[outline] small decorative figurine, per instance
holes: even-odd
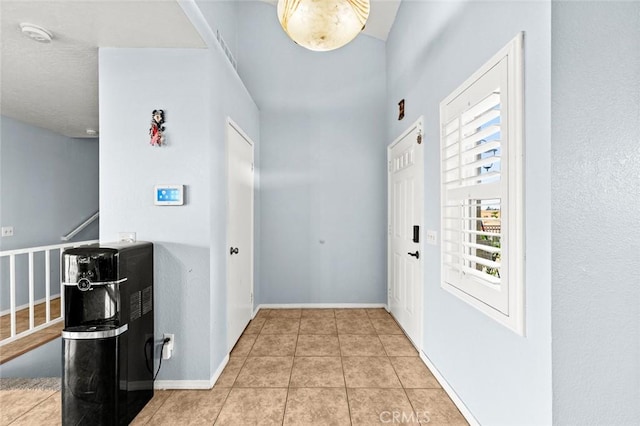
[[[163,133],[165,129],[163,125],[165,121],[164,112],[161,108],[157,110],[153,110],[152,114],[151,127],[149,132],[150,138],[151,136],[150,143],[153,146],[162,146],[164,139]]]

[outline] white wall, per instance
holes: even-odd
[[[155,301],[156,335],[173,332],[176,336],[176,348],[172,359],[163,363],[160,380],[209,380],[226,354],[226,230],[226,181],[225,124],[228,114],[243,127],[257,143],[259,138],[257,109],[219,51],[211,49],[100,49],[101,169],[101,202],[102,218],[101,241],[114,240],[119,231],[135,231],[139,240],[153,241],[155,245]],[[153,205],[153,185],[158,184],[185,184],[187,205],[179,207],[158,207]],[[148,131],[152,109],[165,109],[167,145],[160,148],[149,146]]]
[[[259,283],[256,293],[257,303],[383,303],[386,299],[386,165],[385,98],[384,43],[363,35],[344,48],[328,53],[311,52],[296,45],[282,31],[273,6],[262,2],[240,2],[238,6],[238,56],[240,74],[260,109],[261,236],[258,240],[261,249]]]
[[[550,303],[551,287],[550,266],[551,262],[550,187],[550,23],[550,2],[429,2],[403,1],[387,44],[388,140],[395,138],[420,116],[424,115],[425,139],[425,229],[440,230],[439,103],[520,31],[525,31],[525,128],[525,133],[526,279],[526,337],[520,337],[444,290],[440,286],[440,246],[424,246],[425,277],[423,350],[479,422],[488,425],[539,425],[551,423],[551,344]],[[396,121],[397,102],[406,98],[406,118]]]
[[[588,2],[554,1],[552,8],[552,133],[553,301],[552,322],[553,344],[553,415],[555,424],[610,425],[640,425],[640,223],[638,216],[640,205],[640,2]]]

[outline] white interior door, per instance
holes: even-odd
[[[391,313],[415,345],[420,349],[422,334],[422,314],[423,258],[421,258],[423,241],[423,197],[424,181],[422,131],[422,121],[418,120],[388,147],[388,292],[388,303]]]
[[[252,317],[253,306],[253,239],[254,179],[253,162],[254,150],[253,143],[236,124],[229,120],[227,130],[228,218],[227,239],[229,247],[227,253],[227,322],[228,350],[233,347]]]

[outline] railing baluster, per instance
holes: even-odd
[[[97,243],[97,240],[79,242],[11,250],[0,251],[0,259],[9,257],[9,268],[10,336],[0,340],[0,347],[46,328],[51,324],[60,322],[64,317],[64,286],[62,282],[62,266],[63,252],[65,248],[82,246]],[[16,286],[26,284],[22,273],[19,278],[16,273],[16,256],[28,255],[28,275],[29,329],[17,332],[17,303]],[[35,326],[35,288],[36,282],[35,253],[44,252],[45,284],[45,322]],[[53,319],[51,300],[51,251],[59,250],[59,263],[60,295],[59,299],[60,305],[60,314]]]
[[[60,248],[59,251],[59,272],[60,294],[60,318],[64,318],[64,300],[65,302],[64,295],[64,287],[62,277],[63,269],[62,264],[64,248]]]
[[[10,255],[9,260],[10,265],[9,269],[10,277],[10,315],[11,333],[11,337],[16,336],[16,292],[15,288],[16,284],[15,263],[15,255]]]
[[[28,255],[28,259],[29,269],[28,273],[29,297],[29,329],[33,329],[35,325],[34,304],[34,253],[29,251]]]
[[[47,324],[51,320],[50,293],[50,250],[45,250],[45,298],[46,320]]]

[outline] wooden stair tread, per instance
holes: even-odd
[[[59,337],[65,324],[61,321],[36,332],[23,337],[15,341],[0,347],[0,365],[49,342]],[[29,328],[29,308],[16,311],[16,332],[19,333]],[[0,317],[0,340],[7,338],[11,335],[10,328],[10,317],[8,314]],[[35,326],[45,323],[45,303],[34,305],[34,318]],[[51,320],[60,317],[60,298],[51,299]]]

